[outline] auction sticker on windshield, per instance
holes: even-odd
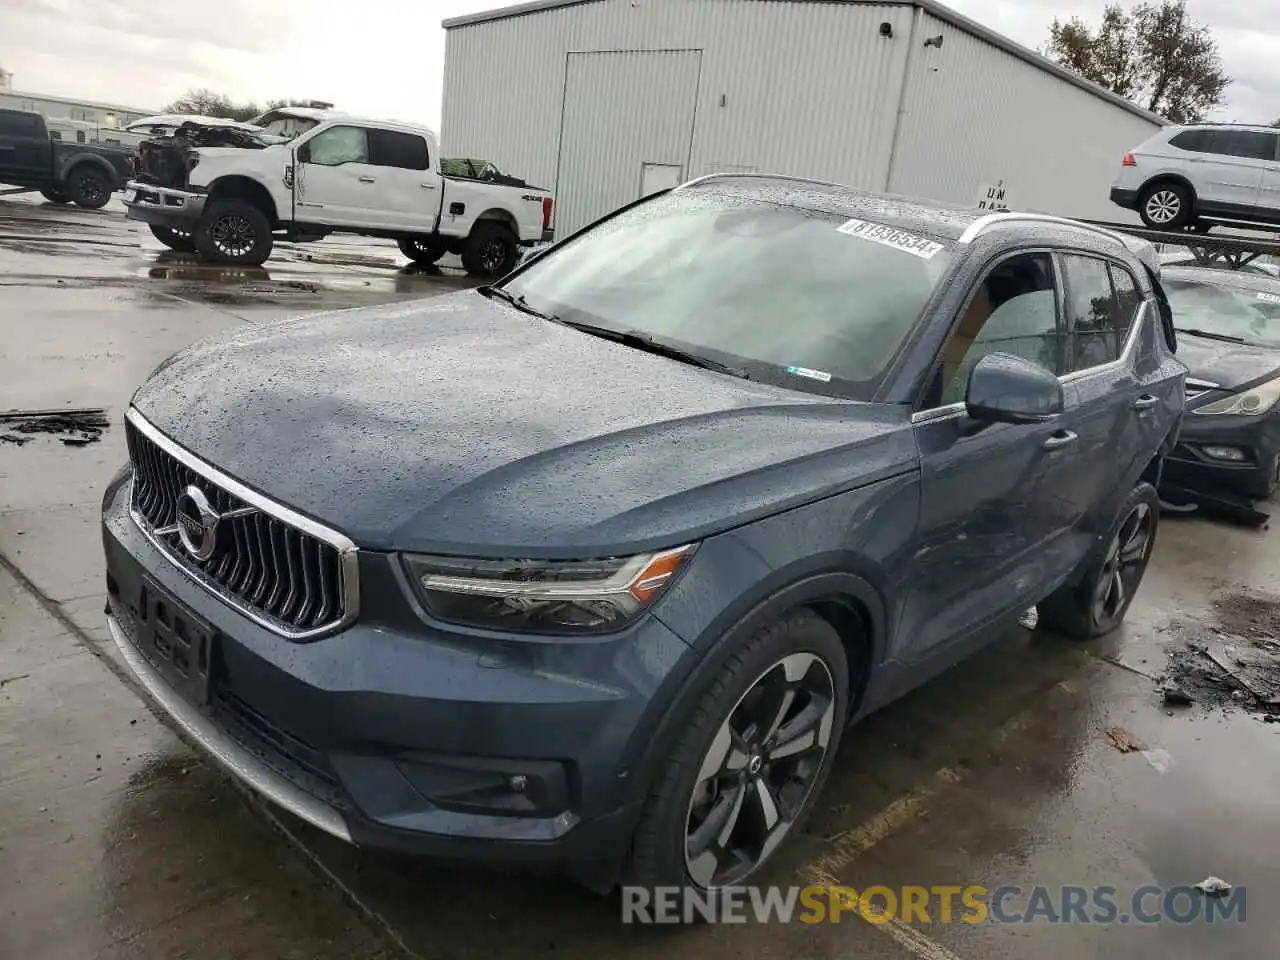
[[[943,244],[928,239],[905,231],[856,219],[850,219],[837,228],[838,232],[848,235],[858,237],[886,246],[901,250],[926,260],[931,259],[944,248]]]

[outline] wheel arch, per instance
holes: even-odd
[[[77,153],[66,158],[61,165],[59,183],[65,186],[69,181],[74,171],[83,166],[90,166],[107,176],[110,183],[110,189],[114,192],[119,186],[120,179],[117,172],[108,161],[97,155],[89,153]]]
[[[269,189],[258,180],[242,174],[234,174],[218,178],[209,185],[207,205],[221,199],[239,199],[247,201],[262,211],[269,219],[273,228],[277,227],[280,221],[275,201]]]
[[[766,626],[798,610],[807,610],[831,626],[840,638],[847,657],[849,694],[845,721],[855,716],[866,692],[875,666],[885,656],[885,609],[879,593],[868,580],[850,571],[828,570],[792,573],[783,583],[766,583],[762,589],[718,616],[703,632],[709,642],[692,644],[691,665],[670,696],[655,698],[652,710],[659,715],[656,723],[640,725],[627,745],[618,769],[625,772],[625,792],[633,799],[645,796],[679,732],[681,720],[708,688],[735,648]]]
[[[500,207],[492,207],[485,210],[477,216],[471,228],[473,232],[483,223],[497,222],[507,226],[519,238],[519,225],[517,219],[510,211]]]
[[[1198,194],[1192,182],[1182,174],[1167,172],[1153,176],[1143,183],[1138,192],[1139,202],[1143,200],[1149,192],[1159,186],[1170,184],[1175,184],[1184,188],[1189,192],[1193,206],[1198,200]]]

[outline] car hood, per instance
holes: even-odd
[[[1231,343],[1179,332],[1177,356],[1188,368],[1190,378],[1214,383],[1224,389],[1235,391],[1280,373],[1280,349]]]
[[[470,291],[405,305],[345,311],[256,327],[192,345],[163,364],[133,397],[137,411],[174,441],[247,485],[348,535],[360,546],[483,556],[599,556],[644,550],[694,540],[769,513],[912,469],[915,453],[906,407],[837,401],[707,371],[540,320]]]

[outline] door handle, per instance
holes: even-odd
[[[1077,434],[1068,430],[1060,430],[1049,437],[1043,444],[1044,449],[1049,450],[1057,450],[1075,443],[1078,438]]]
[[[1133,402],[1133,409],[1142,412],[1148,411],[1157,405],[1159,401],[1157,397],[1150,395],[1142,395]]]
[[[359,176],[359,181],[363,183],[374,183],[376,178],[368,176]]]
[[[420,184],[421,188],[429,190],[434,190],[437,186],[434,184],[425,182]]]

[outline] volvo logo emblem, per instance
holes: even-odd
[[[177,531],[182,545],[193,558],[199,561],[209,560],[217,548],[219,524],[223,518],[211,505],[205,494],[194,484],[185,488],[178,498],[176,508]]]

